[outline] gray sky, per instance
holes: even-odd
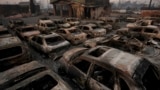
[[[8,4],[16,4],[20,2],[21,1],[30,1],[28,0],[0,0],[0,4],[5,4],[3,3]],[[143,3],[147,3],[148,4],[150,0],[120,0],[121,2],[128,1],[137,1]],[[42,6],[43,4],[42,8],[43,7],[47,6],[47,1],[49,3],[50,0],[35,0],[41,3]],[[155,3],[160,3],[160,0],[152,0],[154,4]],[[110,0],[110,2],[117,2],[118,4],[119,0]]]
[[[28,0],[0,0],[0,4],[3,3],[7,3],[12,4],[13,3],[17,3],[21,1],[30,1]],[[149,0],[120,0],[121,1],[136,1],[145,2],[149,2]],[[110,0],[110,2],[118,2],[119,0]],[[47,2],[47,0],[36,0],[36,1],[40,1]],[[160,3],[160,0],[153,0],[154,3],[154,1],[157,2],[159,1]],[[48,0],[49,1],[51,0]]]
[[[28,1],[30,0],[0,0],[0,4],[18,4],[19,2]],[[37,0],[35,1],[40,3],[42,8],[46,8],[47,7],[47,3],[50,3],[50,0]]]

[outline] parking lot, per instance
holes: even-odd
[[[7,89],[13,90],[14,88],[21,90],[26,88],[30,89],[33,88],[37,90],[41,88],[35,87],[38,81],[40,84],[44,90],[48,90],[55,86],[56,90],[124,90],[159,90],[160,80],[160,60],[159,62],[160,54],[160,29],[158,26],[159,22],[154,23],[149,23],[144,19],[139,23],[137,18],[135,22],[131,22],[125,20],[112,21],[111,17],[107,17],[103,20],[99,19],[100,20],[85,19],[81,20],[76,18],[64,18],[57,16],[37,16],[35,17],[20,18],[17,22],[21,25],[16,25],[13,19],[9,19],[3,18],[3,25],[1,25],[0,31],[3,31],[0,37],[1,44],[0,45],[0,54],[2,55],[0,59],[1,67],[0,77],[4,77],[4,80],[0,81],[0,90]],[[56,80],[58,84],[54,84],[51,79],[46,78],[41,80],[42,79],[30,79],[33,78],[37,78],[43,76],[42,74],[50,76]],[[10,78],[10,80],[5,80],[6,76]],[[42,65],[35,63],[31,61],[36,61]],[[3,33],[8,29],[9,33]],[[46,85],[45,85],[40,82],[46,82]],[[8,75],[13,73],[14,76]],[[34,30],[30,30],[32,26]],[[14,73],[18,72],[20,74],[14,74]],[[47,67],[47,70],[42,68]]]

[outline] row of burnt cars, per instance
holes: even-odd
[[[61,77],[52,70],[36,61],[32,56],[29,50],[29,48],[18,36],[17,38],[16,32],[15,34],[12,28],[11,30],[2,25],[0,27],[0,90],[52,90],[72,90],[72,89],[68,83],[64,81]]]
[[[0,83],[0,89],[3,90],[7,89],[12,90],[18,89],[19,90],[26,90],[30,89],[35,90],[51,90],[49,89],[58,90],[71,90],[72,88],[55,73],[43,65],[35,61],[31,54],[27,45],[22,42],[22,40],[26,41],[28,44],[34,47],[45,54],[49,55],[54,60],[55,60],[61,57],[64,52],[71,46],[71,43],[76,44],[82,43],[87,38],[87,34],[79,30],[75,31],[77,27],[72,27],[68,29],[64,27],[64,33],[66,30],[66,37],[70,38],[66,38],[62,35],[57,32],[47,32],[49,31],[47,28],[45,32],[42,27],[31,25],[26,25],[24,21],[20,19],[15,19],[17,20],[10,20],[7,28],[2,25],[0,27],[0,43],[1,41],[0,48],[0,78],[1,76]],[[39,20],[38,23],[48,23],[49,20]],[[73,38],[73,41],[69,40]],[[105,33],[106,34],[105,30],[103,30]],[[71,34],[76,34],[74,35]]]
[[[64,51],[65,51],[72,45],[78,45],[84,42],[87,38],[91,38],[95,37],[104,36],[110,31],[111,31],[112,27],[111,25],[107,24],[103,21],[99,21],[96,23],[90,23],[80,24],[80,21],[76,18],[67,18],[64,20],[56,20],[52,21],[52,20],[46,17],[44,17],[39,19],[36,25],[26,25],[24,21],[19,19],[20,20],[13,20],[9,21],[9,23],[8,28],[12,29],[12,31],[22,39],[27,41],[30,45],[34,47],[40,51],[46,54],[51,54],[48,56],[52,56],[52,58],[56,59],[60,57]],[[100,23],[101,23],[105,26],[103,27],[97,24]],[[72,20],[72,22],[69,21]],[[66,23],[65,21],[66,19]]]
[[[71,47],[72,42],[59,33],[55,32],[51,32],[43,34],[34,35],[30,37],[22,38],[30,44],[39,50],[45,53],[49,53],[51,57],[58,67],[57,72],[61,75],[66,75],[74,81],[81,89],[92,90],[153,90],[160,90],[160,71],[159,54],[160,56],[159,47],[159,39],[156,34],[144,33],[145,29],[154,30],[156,31],[150,33],[159,32],[159,28],[152,26],[146,26],[130,27],[123,29],[116,30],[116,32],[110,35],[106,36],[107,33],[105,29],[105,34],[101,36],[92,34],[93,35],[88,36],[89,40],[84,40],[81,42],[82,46],[79,46],[69,49],[70,45]],[[56,75],[52,75],[47,73],[46,69],[42,68],[43,64],[40,68],[38,64],[32,64],[38,62],[32,61],[33,62],[26,61],[25,64],[16,67],[10,66],[14,68],[7,70],[3,70],[1,74],[1,78],[2,82],[0,88],[5,89],[18,89],[49,90],[52,88],[54,90],[59,90],[61,85],[61,90],[71,90],[67,83],[62,80]],[[6,63],[10,65],[14,65],[15,63],[27,60],[32,60],[30,59],[22,59],[18,61],[13,61],[15,60],[10,58]],[[2,48],[1,52],[2,56],[2,61],[7,61],[3,57],[9,54],[4,52]],[[10,40],[12,41],[3,40],[5,46],[9,46],[6,44],[12,43],[11,41],[15,42],[16,41]],[[82,32],[80,29],[76,29],[77,32],[75,34]],[[12,50],[8,50],[8,52],[13,52],[17,51],[16,49]],[[56,50],[50,51],[53,45]],[[135,32],[138,27],[139,32]],[[85,33],[86,37],[89,34]],[[49,38],[54,36],[56,38]],[[78,40],[73,37],[72,39]],[[61,28],[57,30],[61,31]],[[20,34],[16,33],[21,37]],[[74,26],[73,28],[78,28]],[[7,64],[4,68],[8,66]],[[85,24],[85,26],[89,24]],[[143,30],[143,32],[139,30]],[[68,37],[72,35],[68,35]],[[43,75],[40,74],[43,73]]]

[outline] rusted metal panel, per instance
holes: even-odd
[[[30,40],[28,39],[33,36],[41,34],[40,33],[40,31],[36,29],[33,25],[28,25],[26,26],[21,26],[16,28],[15,30],[18,35],[22,38],[26,40]]]
[[[14,66],[25,63],[31,61],[29,51],[28,53],[27,46],[24,46],[20,40],[18,39],[20,38],[14,37],[7,37],[9,38],[5,37],[7,38],[0,38],[0,43],[1,41],[0,48],[0,54],[1,52],[0,60],[1,64],[0,62],[0,72],[8,69]]]
[[[64,81],[60,78],[57,74],[50,70],[46,67],[35,61],[31,61],[33,62],[26,63],[22,65],[15,67],[6,71],[2,73],[0,73],[1,78],[0,84],[0,88],[3,89],[13,90],[14,89],[18,89],[22,90],[27,88],[28,89],[44,89],[61,90],[59,89],[66,90],[72,90],[72,88]]]
[[[38,50],[44,53],[45,54],[49,55],[53,60],[54,60],[62,56],[63,53],[70,47],[70,43],[63,38],[59,35],[55,33],[51,33],[53,34],[45,34],[34,36],[33,37],[29,39],[29,43]]]
[[[151,82],[156,86],[153,88],[159,88],[159,84],[155,84],[159,82],[159,80],[157,76],[156,76],[157,74],[151,71],[151,72],[150,71],[150,66],[152,67],[152,64],[143,58],[139,56],[134,55],[117,49],[105,46],[97,46],[97,47],[86,50],[82,48],[74,48],[66,52],[60,60],[59,62],[60,64],[61,69],[64,69],[68,75],[69,74],[73,79],[73,80],[81,86],[84,87],[84,86],[89,89],[97,90],[98,89],[103,89],[107,90],[114,89],[123,88],[125,87],[121,86],[122,78],[124,79],[127,86],[125,88],[132,89],[137,90],[146,88],[150,88],[152,87],[146,84],[148,83],[144,80],[146,80],[150,82],[150,79],[146,77],[150,72],[155,78],[155,82]],[[97,72],[99,71],[106,72],[106,73],[100,75],[97,79],[93,76],[95,72],[99,73]],[[98,67],[100,68],[96,72],[96,68]],[[105,79],[104,83],[102,80],[104,79]],[[108,81],[112,82],[112,84],[108,82]],[[110,79],[106,79],[104,78],[108,78]],[[154,69],[154,68],[151,69],[155,70]],[[108,72],[109,70],[110,72],[110,73]],[[112,75],[112,76],[109,75],[113,74]],[[141,83],[142,81],[143,83],[143,84]],[[73,54],[72,52],[73,50]],[[112,81],[111,79],[112,77]]]
[[[70,27],[72,28],[68,28],[57,30],[56,32],[61,35],[68,40],[73,44],[79,44],[86,40],[87,38],[87,34],[78,29],[74,27]]]

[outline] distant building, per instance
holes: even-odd
[[[7,16],[15,15],[18,14],[22,14],[35,13],[39,13],[40,11],[40,5],[36,4],[34,8],[35,10],[35,12],[31,12],[32,9],[30,7],[30,2],[21,2],[18,4],[1,4],[0,7],[0,15]]]
[[[142,17],[160,17],[160,8],[154,8],[154,7],[149,9],[148,7],[142,7],[141,9],[141,13]]]
[[[54,15],[67,17],[71,17],[86,18],[95,18],[95,19],[101,16],[105,16],[109,14],[110,14],[110,5],[109,0],[52,0],[49,2],[53,5],[54,11],[53,10],[54,14]]]

